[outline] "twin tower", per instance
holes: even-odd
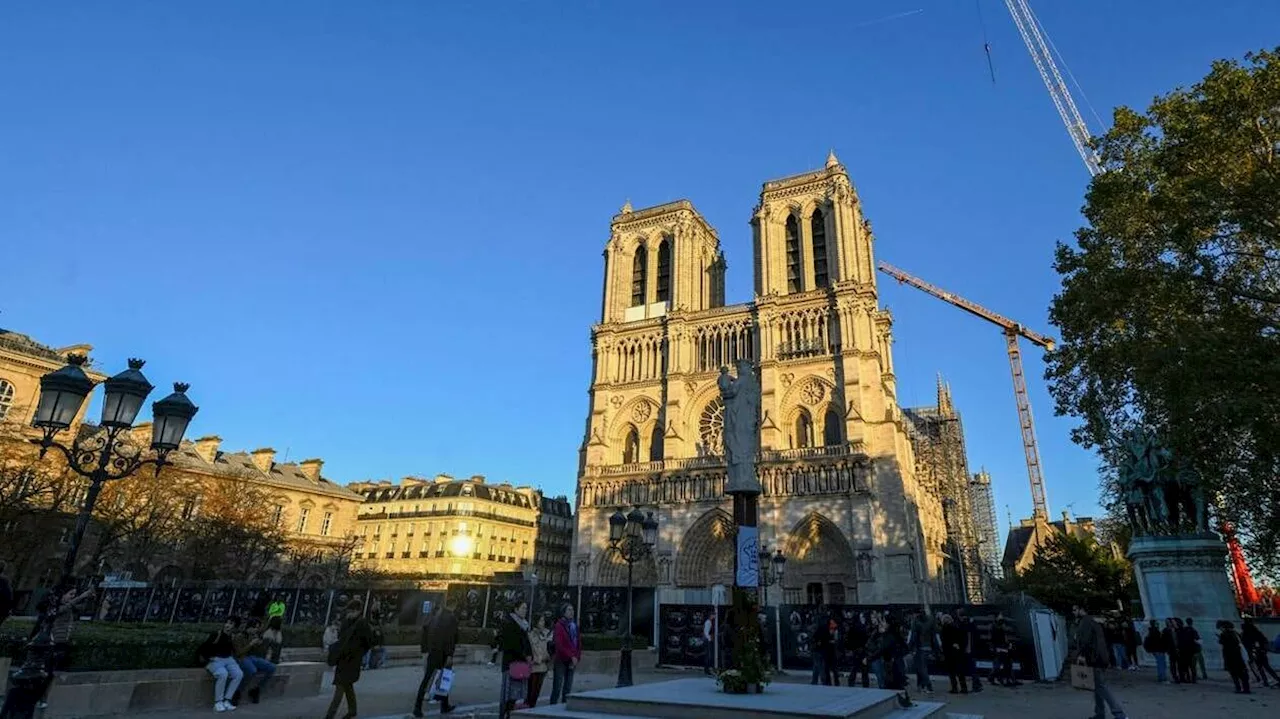
[[[659,518],[659,540],[653,558],[636,572],[642,581],[693,588],[731,582],[733,544],[722,458],[723,409],[715,380],[720,369],[747,358],[759,368],[761,387],[761,542],[782,549],[789,559],[784,586],[792,599],[833,602],[918,601],[941,556],[946,531],[939,503],[916,485],[912,447],[895,396],[890,315],[878,306],[872,231],[844,167],[832,153],[822,169],[765,183],[752,217],[754,298],[749,304],[725,305],[725,261],[716,232],[686,199],[636,211],[628,204],[613,219],[606,249],[602,318],[592,329],[593,365],[589,410],[580,457],[573,582],[614,585],[623,565],[608,549],[607,516],[620,507],[637,507]]]

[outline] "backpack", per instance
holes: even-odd
[[[333,643],[328,647],[326,659],[327,665],[331,667],[335,666],[341,658],[353,632],[354,627],[353,623],[340,632],[338,640]]]

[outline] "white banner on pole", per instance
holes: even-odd
[[[740,526],[737,530],[737,560],[736,587],[753,588],[759,587],[759,560],[758,527],[752,526]]]

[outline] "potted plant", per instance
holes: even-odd
[[[730,610],[729,623],[732,628],[731,667],[717,675],[717,682],[725,693],[762,693],[772,676],[772,667],[763,649],[758,611],[743,591],[734,590],[734,603]]]

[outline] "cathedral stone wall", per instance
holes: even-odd
[[[823,169],[764,183],[752,220],[756,295],[751,303],[724,305],[724,259],[716,232],[686,199],[638,211],[627,205],[613,219],[606,249],[602,322],[592,328],[593,374],[579,470],[573,580],[602,585],[625,583],[627,567],[609,550],[607,517],[620,507],[654,512],[660,527],[655,555],[633,568],[636,583],[698,588],[731,581],[733,537],[721,444],[723,410],[716,382],[719,369],[745,357],[757,366],[761,382],[760,541],[787,556],[783,595],[788,601],[915,602],[938,597],[946,527],[938,493],[918,483],[911,429],[897,403],[891,351],[892,316],[878,305],[871,227],[844,168],[832,155]]]

